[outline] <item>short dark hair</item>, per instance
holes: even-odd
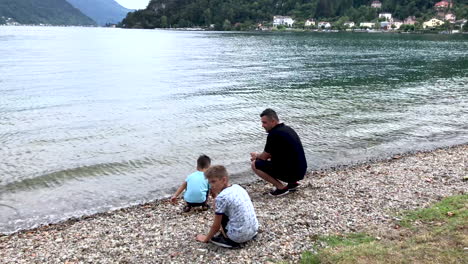
[[[203,154],[199,156],[197,160],[197,167],[201,169],[203,169],[208,168],[211,164],[211,159],[207,156]]]
[[[265,109],[260,115],[260,117],[266,116],[270,119],[274,120],[279,121],[278,115],[277,114],[273,109],[269,108]]]

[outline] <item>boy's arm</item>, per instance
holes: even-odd
[[[222,215],[218,215],[216,214],[214,218],[214,220],[209,232],[207,235],[199,234],[196,236],[196,240],[205,243],[209,242],[212,237],[220,230],[221,226],[222,219]]]
[[[177,198],[187,187],[187,182],[184,181],[184,182],[177,190],[171,198],[171,202],[174,203],[176,202]]]

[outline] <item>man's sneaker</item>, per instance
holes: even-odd
[[[287,189],[291,192],[296,191],[300,184],[298,182],[294,182],[292,183],[288,183],[287,185]]]
[[[269,195],[272,196],[277,197],[285,195],[289,193],[289,192],[288,188],[283,188],[285,189],[276,189],[270,192]]]
[[[214,237],[209,241],[212,243],[218,246],[234,249],[236,248],[240,248],[240,244],[233,241],[227,238],[220,234],[220,235]]]

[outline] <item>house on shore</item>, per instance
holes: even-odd
[[[391,30],[391,22],[387,21],[383,21],[381,22],[380,23],[380,28],[384,30]]]
[[[468,20],[466,19],[463,19],[455,21],[455,23],[458,27],[459,25],[460,30],[464,30],[463,29],[466,24]]]
[[[416,24],[417,20],[416,22],[416,17],[414,16],[409,16],[404,20],[403,24],[408,25],[412,25]]]
[[[355,27],[355,23],[350,21],[349,21],[347,22],[346,22],[343,24],[345,28],[346,27],[351,28]]]
[[[445,16],[445,20],[450,21],[448,22],[454,23],[456,20],[456,16],[452,13],[447,13]]]
[[[405,23],[399,20],[394,19],[392,23],[391,27],[396,30],[400,29],[400,27]]]
[[[382,7],[382,3],[379,1],[374,1],[371,3],[371,7],[373,8],[380,9]]]
[[[294,24],[294,20],[291,17],[287,16],[274,16],[273,19],[273,26],[278,27],[276,26],[283,25],[290,27]]]
[[[364,28],[373,28],[375,27],[375,23],[371,22],[361,22],[359,26],[359,27]]]
[[[321,29],[330,29],[332,26],[330,22],[323,21],[318,23],[318,28]]]
[[[423,23],[423,27],[424,29],[429,28],[434,28],[444,24],[444,21],[434,18],[431,19]]]
[[[316,25],[316,21],[313,19],[308,19],[306,20],[304,25],[307,27],[315,26]]]
[[[442,0],[444,1],[437,2],[434,6],[434,8],[438,10],[441,9],[445,9],[451,7],[449,8],[453,7],[453,4],[450,0],[450,2],[446,0]]]
[[[386,21],[392,21],[392,14],[390,13],[379,13],[379,16],[377,17],[386,19]]]

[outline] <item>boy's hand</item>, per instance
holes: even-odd
[[[170,200],[172,204],[175,204],[177,201],[177,197],[176,196],[172,196]]]
[[[202,234],[198,234],[196,237],[196,240],[200,242],[206,243],[209,241],[206,241],[207,236]]]

